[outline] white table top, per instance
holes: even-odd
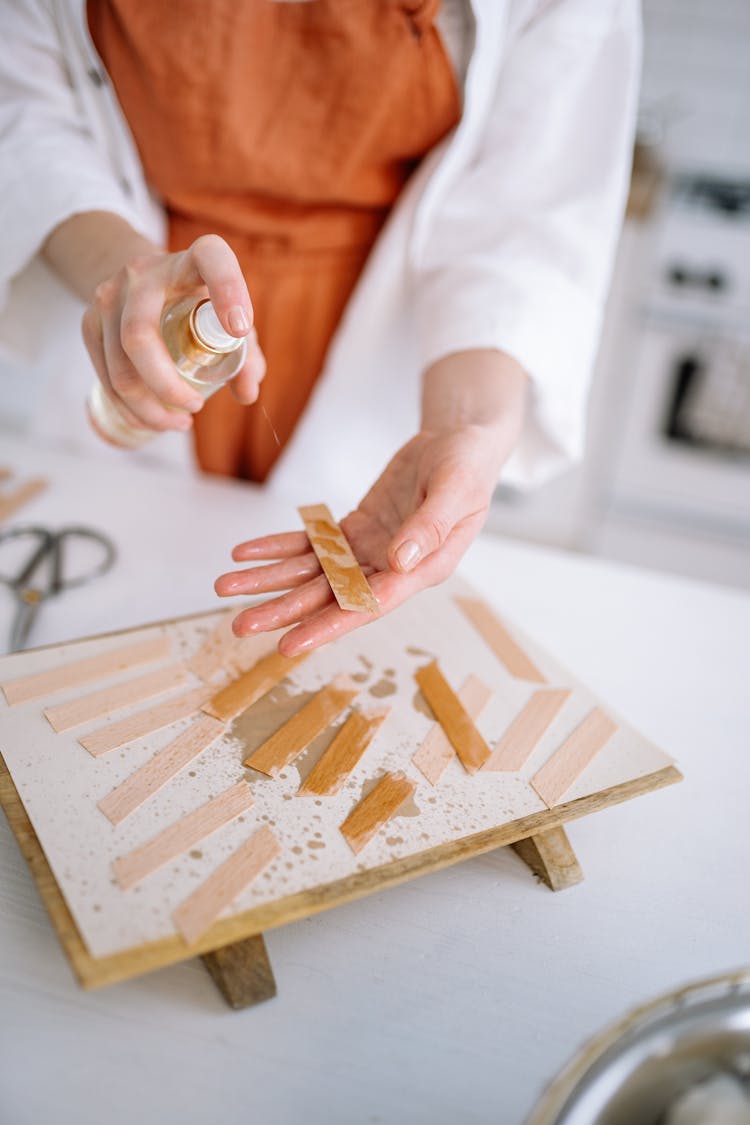
[[[587,878],[578,887],[553,895],[507,850],[498,851],[270,933],[266,939],[280,994],[274,1001],[239,1013],[230,1013],[198,960],[94,993],[78,989],[6,822],[0,817],[0,1119],[11,1125],[241,1122],[342,1125],[451,1122],[520,1125],[545,1084],[584,1039],[633,1005],[673,986],[748,963],[750,830],[746,796],[750,785],[750,598],[741,593],[485,537],[472,548],[461,572],[622,714],[676,758],[685,782],[572,824],[568,831]],[[295,505],[241,484],[207,482],[134,468],[128,458],[80,461],[0,435],[0,461],[24,475],[45,474],[52,483],[14,522],[87,523],[107,531],[119,544],[119,563],[110,575],[43,608],[30,643],[43,644],[215,607],[212,579],[229,565],[229,549],[243,537],[296,525]],[[7,636],[11,600],[0,591],[0,640]]]

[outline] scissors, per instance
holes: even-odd
[[[56,531],[40,526],[29,526],[10,528],[0,532],[0,544],[13,540],[31,540],[31,549],[14,578],[0,575],[0,581],[11,589],[17,604],[9,639],[9,652],[16,652],[24,648],[33,623],[43,602],[67,589],[86,584],[108,571],[117,557],[115,545],[106,535],[85,526],[66,526]],[[65,549],[76,541],[85,541],[95,544],[97,557],[93,566],[77,574],[70,574],[70,568],[66,566],[67,553]]]

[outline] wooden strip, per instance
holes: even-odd
[[[354,853],[358,854],[389,819],[395,814],[416,788],[416,783],[408,778],[401,772],[392,772],[385,774],[375,787],[352,811],[341,826],[340,830]]]
[[[517,678],[538,683],[544,683],[548,681],[510,634],[504,625],[483,600],[455,595],[455,601],[464,614],[471,622],[498,658],[505,666],[510,674]]]
[[[164,830],[148,842],[113,862],[113,871],[123,890],[130,889],[146,877],[196,845],[252,807],[254,801],[251,789],[246,781],[241,780]]]
[[[173,920],[178,929],[188,943],[196,942],[218,917],[262,872],[281,853],[281,846],[269,826],[265,825],[258,830],[205,880],[198,889],[173,912]]]
[[[307,653],[289,659],[274,651],[256,662],[251,669],[225,687],[212,697],[202,708],[205,713],[226,722],[230,721],[246,710],[281,681],[300,663],[307,658]]]
[[[422,692],[467,772],[473,773],[481,767],[491,755],[490,748],[476,727],[471,717],[440,671],[437,660],[415,671],[415,678]]]
[[[45,716],[55,731],[61,732],[127,708],[184,685],[188,677],[184,663],[179,662],[169,666],[155,670],[44,710]]]
[[[483,767],[485,771],[516,771],[522,767],[564,704],[571,695],[571,691],[566,689],[536,691],[511,723],[496,745],[490,758]]]
[[[112,723],[81,736],[78,741],[92,756],[97,757],[135,741],[196,713],[200,708],[215,692],[215,686],[207,684],[125,717]]]
[[[340,729],[334,739],[298,790],[298,794],[333,795],[339,792],[348,776],[364,754],[391,709],[386,708],[381,710],[354,710]]]
[[[170,642],[167,634],[161,633],[99,655],[72,662],[8,682],[1,685],[8,704],[16,705],[88,683],[111,677],[129,669],[166,659],[170,654]]]
[[[320,691],[251,755],[243,764],[272,777],[292,761],[349,706],[359,692],[359,687],[346,677],[338,677]]]
[[[320,504],[298,508],[311,544],[340,608],[351,611],[374,613],[379,612],[379,604],[341,528],[335,521],[326,505]]]
[[[549,808],[557,804],[575,781],[617,730],[617,724],[603,711],[597,707],[591,711],[544,765],[531,779],[531,785]]]
[[[218,624],[187,661],[188,668],[203,681],[208,682],[218,673],[224,669],[227,660],[232,653],[238,641],[232,631],[232,622],[236,612],[232,610],[223,616]]]
[[[201,715],[183,732],[101,800],[97,806],[113,824],[117,825],[157,792],[181,770],[212,744],[225,731],[225,724],[210,716]]]
[[[12,489],[0,495],[0,521],[4,521],[14,515],[17,510],[32,500],[49,485],[45,478],[31,478]]]
[[[412,760],[419,770],[432,785],[436,785],[450,762],[457,755],[440,724],[436,723],[430,730]],[[470,673],[457,694],[460,702],[472,719],[476,719],[491,697],[492,691],[477,677]]]

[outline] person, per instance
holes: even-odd
[[[260,481],[288,496],[352,507],[342,524],[384,613],[450,574],[484,523],[498,479],[533,487],[581,452],[585,398],[628,179],[638,78],[639,20],[636,0],[244,0],[140,4],[135,0],[17,0],[0,15],[0,173],[6,232],[0,252],[0,344],[29,367],[34,349],[61,369],[61,341],[82,306],[85,347],[103,387],[127,421],[162,433],[191,434],[201,469]],[[233,551],[236,562],[265,563],[217,579],[220,595],[277,594],[238,615],[237,633],[287,627],[279,647],[287,656],[316,646],[370,619],[337,609],[303,532],[248,539]],[[233,383],[205,404],[174,372],[158,331],[162,308],[177,297],[209,295],[226,330],[249,341],[247,362]],[[79,435],[84,428],[85,364],[72,360],[43,388],[53,432]]]

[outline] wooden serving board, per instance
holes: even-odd
[[[121,824],[113,826],[96,803],[168,744],[190,719],[95,758],[77,741],[101,725],[101,720],[55,734],[42,712],[49,702],[63,703],[92,689],[87,686],[0,710],[0,799],[75,974],[84,987],[104,986],[218,948],[499,847],[537,836],[577,818],[680,780],[673,762],[604,706],[618,731],[570,786],[561,802],[548,809],[529,783],[600,702],[543,651],[505,621],[514,643],[522,648],[540,679],[524,680],[510,671],[455,599],[476,596],[456,579],[315,655],[294,669],[287,680],[233,721],[226,735]],[[456,756],[433,787],[411,760],[435,723],[417,685],[414,673],[436,658],[447,681],[457,689],[469,674],[478,675],[493,695],[475,722],[489,745],[495,747],[541,686],[571,693],[520,770],[466,772]],[[263,776],[241,764],[285,721],[338,675],[351,676],[360,687],[363,707],[390,705],[391,711],[342,788],[334,795],[315,798],[297,792],[346,716],[277,777]],[[189,855],[155,873],[134,890],[122,891],[112,879],[112,863],[244,777],[253,790],[253,808]],[[279,840],[280,856],[197,941],[188,944],[171,921],[172,912],[254,831],[269,825]],[[83,660],[156,634],[169,637],[170,661],[191,661],[223,614],[212,613],[0,659],[0,682]],[[339,828],[385,772],[403,771],[414,785],[414,800],[355,855]],[[246,646],[244,664],[269,651],[272,640],[255,638]]]

